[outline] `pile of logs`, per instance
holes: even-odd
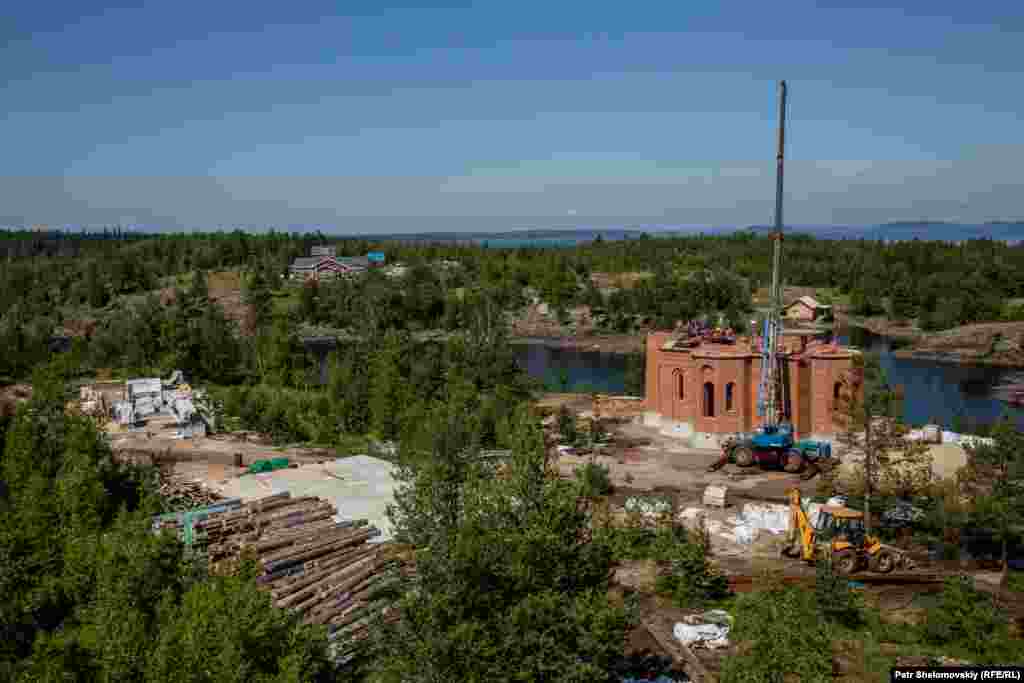
[[[206,488],[200,483],[173,472],[173,466],[162,464],[159,468],[159,493],[164,501],[165,508],[169,511],[184,510],[212,505],[223,500],[223,496]]]
[[[397,576],[388,569],[398,569],[397,549],[389,544],[369,542],[381,534],[365,520],[335,522],[336,508],[328,502],[315,497],[292,497],[286,492],[246,503],[238,508],[212,514],[195,522],[193,548],[206,553],[213,573],[229,573],[235,570],[243,558],[255,560],[259,573],[257,580],[259,587],[269,592],[278,607],[299,612],[306,623],[327,626],[333,652],[340,660],[350,657],[359,641],[367,637],[375,616],[386,614],[387,601],[374,595],[382,589],[393,586]]]

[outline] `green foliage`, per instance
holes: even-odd
[[[626,356],[625,363],[624,390],[626,395],[637,396],[645,396],[646,368],[646,352],[630,353]]]
[[[325,677],[330,670],[326,657],[326,634],[319,628],[300,625],[298,616],[272,607],[269,595],[257,589],[251,578],[244,576],[218,577],[195,585],[183,595],[179,603],[167,599],[160,604],[160,631],[151,646],[143,680],[154,683],[166,681],[259,681],[263,682],[310,681]]]
[[[1007,418],[996,423],[991,433],[994,441],[993,445],[983,444],[967,448],[971,458],[970,477],[985,495],[977,496],[972,514],[972,522],[980,527],[991,529],[997,539],[1002,542],[1002,561],[1007,561],[1007,548],[1010,541],[1024,535],[1024,433],[1016,429]]]
[[[796,674],[803,683],[826,683],[832,681],[831,629],[824,626],[819,618],[819,607],[815,593],[798,587],[785,587],[776,590],[744,594],[738,599],[734,627],[730,634],[730,640],[752,642],[752,650],[744,655],[728,658],[723,666],[721,678],[722,683],[782,683],[785,674]]]
[[[463,680],[468,681],[557,680],[586,681],[610,680],[609,672],[621,656],[628,622],[626,611],[609,606],[606,594],[611,558],[605,546],[587,540],[587,517],[577,504],[575,487],[566,482],[546,478],[543,436],[536,418],[527,409],[518,412],[512,437],[513,455],[508,464],[508,477],[499,481],[487,465],[474,456],[474,426],[467,423],[463,401],[456,394],[449,404],[435,407],[411,447],[402,443],[403,461],[399,476],[403,483],[392,516],[399,537],[421,548],[416,557],[415,588],[402,603],[402,619],[378,646],[391,656],[380,658],[371,681]]]
[[[923,631],[925,641],[934,645],[954,648],[970,657],[971,661],[978,664],[1003,664],[1020,660],[1024,647],[1008,638],[1008,617],[996,608],[991,595],[975,588],[970,577],[959,576],[946,579],[938,604],[928,610],[927,619]]]
[[[385,439],[393,439],[398,435],[401,423],[401,413],[408,404],[409,393],[404,378],[408,373],[402,351],[407,347],[397,333],[392,331],[386,334],[381,347],[374,357],[372,368],[369,405],[372,418],[372,426],[375,432]]]
[[[256,267],[249,278],[245,292],[245,302],[253,308],[253,324],[256,329],[262,328],[269,322],[273,312],[273,297],[268,279],[262,267]]]
[[[575,415],[563,404],[559,409],[557,417],[557,427],[563,442],[569,444],[575,444],[579,437]]]
[[[613,488],[610,479],[608,467],[594,463],[587,463],[575,471],[575,477],[583,497],[594,498],[605,496],[612,492]]]
[[[847,578],[835,572],[832,566],[830,557],[816,563],[816,571],[815,594],[819,610],[826,619],[837,622],[849,628],[853,628],[863,623],[863,602],[859,594],[852,590]]]
[[[728,579],[711,565],[705,545],[694,540],[668,543],[671,538],[666,531],[656,537],[651,553],[661,562],[667,562],[669,571],[658,578],[655,588],[660,593],[671,596],[675,604],[681,606],[694,606],[721,599],[729,595]]]
[[[208,681],[213,677],[226,680],[308,681],[328,670],[323,633],[296,624],[296,617],[277,611],[250,578],[209,579],[173,536],[152,534],[150,516],[159,509],[150,469],[115,464],[108,445],[90,419],[65,413],[65,380],[59,365],[41,368],[33,377],[34,395],[10,423],[0,464],[0,478],[7,489],[0,505],[0,629],[0,679],[23,681],[91,680]]]

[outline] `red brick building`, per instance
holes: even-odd
[[[761,372],[760,340],[742,338],[731,344],[703,342],[690,346],[680,342],[677,333],[657,332],[647,336],[645,422],[668,433],[692,439],[694,446],[715,447],[723,435],[752,432],[762,423],[757,411],[758,386]],[[851,367],[854,352],[834,344],[815,340],[809,335],[783,337],[785,353],[782,368],[784,383],[784,403],[798,437],[829,438],[838,431],[833,419],[833,408],[840,399],[844,378]]]

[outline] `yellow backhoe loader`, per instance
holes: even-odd
[[[888,573],[897,568],[910,569],[914,566],[908,555],[898,548],[884,544],[876,537],[865,535],[864,513],[842,506],[823,506],[819,511],[817,528],[812,526],[802,505],[799,490],[793,489],[788,492],[791,511],[789,536],[782,550],[784,556],[800,558],[812,564],[819,559],[830,557],[835,571],[840,574],[850,575],[865,567],[871,572]]]

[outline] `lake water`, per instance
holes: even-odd
[[[1021,371],[937,363],[929,361],[894,358],[892,341],[857,327],[838,335],[839,341],[879,354],[880,363],[892,384],[903,386],[905,391],[904,418],[910,424],[924,424],[935,418],[947,429],[951,427],[956,416],[960,415],[968,424],[990,424],[1007,411],[1019,428],[1024,430],[1024,409],[1013,407],[991,396],[992,389],[1006,377]],[[538,343],[516,345],[516,353],[521,367],[532,376],[553,385],[559,385],[559,374],[564,372],[571,388],[623,394],[625,385],[626,358],[622,355],[602,352],[549,348]]]
[[[626,356],[605,352],[550,348],[542,343],[523,342],[514,345],[517,360],[521,368],[531,376],[557,388],[564,378],[570,390],[588,391],[592,389],[602,393],[623,394],[625,386]]]

